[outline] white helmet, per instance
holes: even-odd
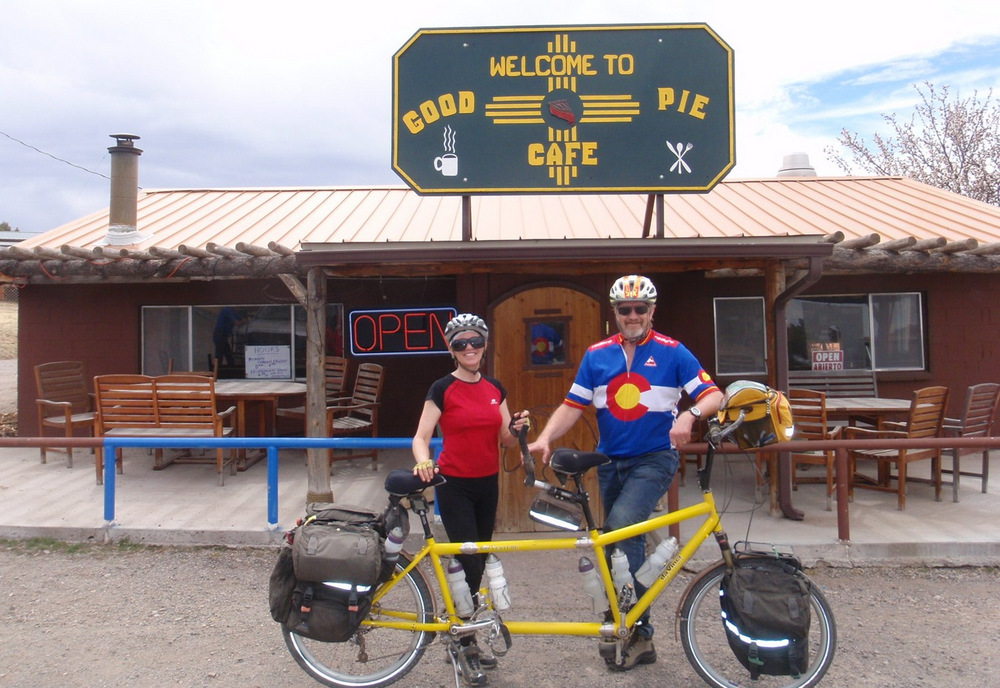
[[[485,339],[488,339],[488,328],[484,320],[474,314],[468,313],[464,313],[455,316],[446,324],[444,332],[445,338],[449,345],[457,334],[464,331],[472,331],[477,333]]]
[[[624,301],[642,301],[652,304],[656,304],[657,294],[655,286],[647,277],[639,275],[627,275],[616,280],[611,289],[609,295],[612,304]]]

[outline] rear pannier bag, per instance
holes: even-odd
[[[295,576],[299,581],[348,583],[365,586],[370,588],[376,585],[379,579],[382,563],[382,538],[372,526],[341,523],[312,521],[300,526],[295,534],[292,553]]]
[[[293,594],[297,583],[294,573],[291,545],[284,543],[281,547],[278,559],[271,574],[269,581],[269,605],[272,618],[279,623],[286,623],[289,615]]]
[[[794,556],[747,552],[736,555],[735,567],[723,575],[720,599],[727,638],[734,654],[755,681],[761,675],[786,675],[797,677],[807,669],[809,657],[808,639],[810,624],[810,583],[801,571],[801,563]]]
[[[315,582],[301,582],[295,588],[286,625],[292,631],[301,636],[324,642],[345,642],[352,637],[371,608],[373,588],[348,584]]]
[[[287,534],[269,581],[269,602],[272,618],[302,636],[326,642],[343,642],[352,637],[369,611],[376,587],[381,581],[384,551],[383,516],[364,508],[313,502],[307,506],[307,518]]]

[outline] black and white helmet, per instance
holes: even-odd
[[[627,275],[617,279],[610,290],[609,297],[612,304],[624,301],[642,301],[651,304],[656,304],[657,294],[655,286],[647,277],[640,275]]]
[[[455,316],[446,325],[444,332],[445,339],[450,344],[456,335],[464,331],[472,331],[477,333],[487,340],[489,333],[486,323],[482,318],[470,313],[464,313]]]

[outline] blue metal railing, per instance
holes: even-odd
[[[267,459],[267,516],[269,528],[276,529],[278,520],[278,449],[409,449],[412,445],[412,438],[351,438],[253,437],[225,438],[117,438],[105,437],[102,442],[105,456],[104,471],[104,519],[109,524],[115,520],[116,486],[115,457],[118,449],[127,447],[154,448],[266,449]],[[431,449],[436,455],[440,452],[442,440],[434,437],[431,441]]]

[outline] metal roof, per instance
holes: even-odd
[[[574,240],[564,246],[570,251],[574,241],[658,240],[655,216],[650,239],[642,239],[649,197],[638,194],[481,195],[471,197],[471,242],[463,242],[463,198],[452,196],[421,196],[406,187],[322,188],[186,189],[141,190],[138,195],[137,229],[144,241],[124,247],[104,245],[110,213],[105,209],[0,250],[0,278],[17,279],[12,263],[28,261],[133,259],[159,261],[253,256],[276,259],[266,270],[296,271],[295,254],[304,262],[315,263],[311,251],[328,252],[357,245],[389,252],[422,243],[455,242],[473,250],[478,242]],[[824,268],[852,269],[865,255],[885,254],[929,257],[931,269],[942,269],[942,256],[966,256],[967,267],[980,271],[998,268],[992,256],[1000,253],[1000,208],[908,179],[896,177],[783,178],[723,181],[709,193],[663,195],[662,225],[663,241],[736,239],[832,242],[838,247]],[[705,244],[732,256],[727,242],[710,241]]]

